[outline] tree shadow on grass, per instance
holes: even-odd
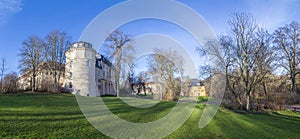
[[[214,120],[216,120],[215,125],[216,126],[220,128],[223,132],[224,136],[230,138],[250,138],[248,137],[257,138],[283,138],[298,137],[299,135],[298,130],[300,126],[300,121],[298,120],[294,121],[288,120],[291,118],[288,116],[283,115],[279,116],[275,116],[272,114],[266,113],[268,114],[239,114],[231,112],[229,112],[219,111],[219,112]]]
[[[105,97],[107,98],[103,98],[103,100],[111,112],[116,115],[122,119],[126,120],[130,122],[142,123],[151,122],[155,121],[163,117],[169,113],[176,104],[175,102],[166,102],[162,101],[158,103],[152,107],[146,108],[141,108],[133,107],[122,101],[121,99],[117,98],[111,98]]]

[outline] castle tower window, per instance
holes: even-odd
[[[90,68],[90,61],[88,59],[86,63],[88,68],[89,66]]]

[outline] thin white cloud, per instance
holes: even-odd
[[[7,22],[8,18],[15,14],[16,13],[22,11],[22,5],[21,0],[0,0],[0,25]]]
[[[250,11],[257,20],[260,25],[268,29],[273,30],[280,26],[281,26],[290,22],[293,20],[291,15],[290,13],[291,8],[294,4],[297,1],[295,0],[247,0],[247,4],[248,3],[250,7]]]

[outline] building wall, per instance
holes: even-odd
[[[96,74],[96,81],[98,92],[98,96],[109,95],[116,95],[115,86],[113,81],[109,78],[106,77],[108,76],[112,76],[110,75],[106,75],[105,74],[110,74],[111,72],[109,70],[105,69],[96,68],[96,72],[97,70],[98,74]],[[102,76],[104,75],[105,75],[106,76]]]
[[[208,96],[206,94],[205,87],[206,86],[190,86],[189,91],[189,96]]]
[[[53,85],[54,80],[53,73],[46,67],[48,67],[48,63],[46,62],[42,62],[38,67],[38,72],[36,78],[36,84],[35,89],[38,91],[50,91],[51,85]],[[23,91],[27,90],[31,90],[32,79],[31,75],[32,73],[31,71],[27,71],[19,76],[17,82],[18,86],[18,90]],[[63,88],[64,86],[65,79],[64,72],[60,77],[60,82],[59,86]],[[57,80],[59,76],[57,74]]]
[[[66,63],[71,63],[66,65],[66,71],[69,73],[66,73],[67,78],[66,79],[66,84],[72,84],[71,89],[69,85],[69,87],[73,94],[78,94],[84,96],[100,96],[109,94],[111,95],[115,95],[114,82],[112,74],[112,70],[114,69],[112,65],[109,61],[99,54],[96,54],[96,51],[93,49],[91,44],[84,42],[79,42],[72,45],[70,49],[66,54]]]
[[[67,73],[68,77],[67,76],[71,89],[72,93],[75,94],[85,96],[97,96],[96,90],[95,75],[95,61],[96,51],[93,49],[91,44],[84,42],[80,42],[73,44],[70,49],[66,53],[66,63],[71,63],[66,67],[68,74]]]

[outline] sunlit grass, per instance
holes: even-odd
[[[19,94],[17,95],[0,95],[0,138],[108,138],[92,126],[85,118],[81,112],[74,96],[69,94],[50,94],[36,95],[32,94],[28,95]],[[178,129],[166,138],[300,138],[300,113],[291,111],[281,111],[264,114],[240,114],[229,111],[225,109],[220,109],[208,126],[199,130],[199,120],[205,105],[204,103],[199,103],[189,119]],[[128,121],[143,123],[158,120],[172,110],[176,103],[172,102],[161,102],[150,108],[135,108],[128,105],[117,98],[113,97],[103,97],[104,101],[114,114]]]

